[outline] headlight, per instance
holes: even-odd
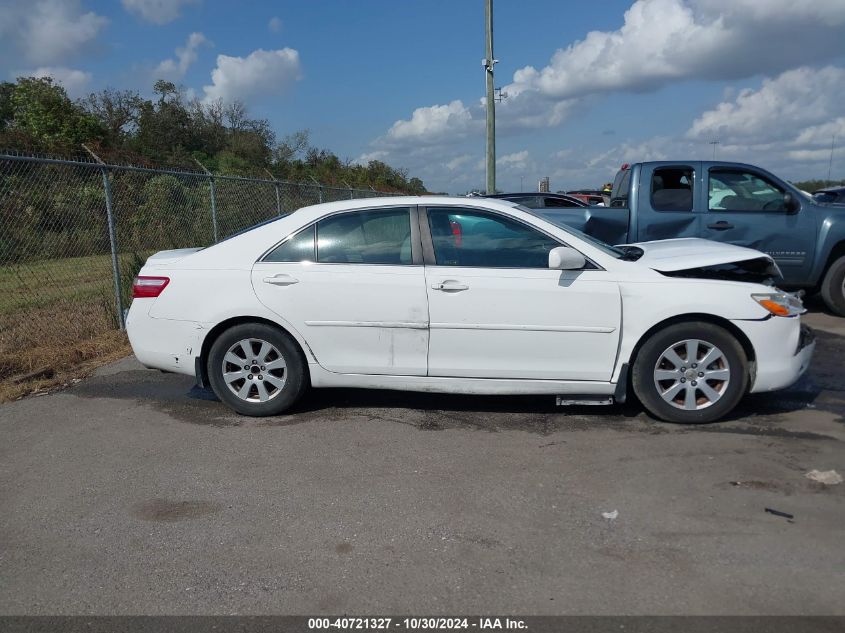
[[[783,292],[778,293],[764,294],[752,294],[751,297],[760,305],[773,315],[777,316],[788,317],[804,314],[806,311],[800,298],[795,295]]]

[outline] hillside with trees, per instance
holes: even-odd
[[[220,174],[265,176],[268,169],[276,178],[293,181],[309,181],[312,177],[322,184],[412,193],[425,193],[424,183],[418,178],[409,177],[407,171],[375,160],[363,165],[341,159],[331,151],[310,146],[308,131],[298,131],[280,138],[267,120],[252,118],[243,103],[202,102],[195,98],[188,98],[183,90],[171,82],[158,80],[153,87],[154,99],[143,98],[138,91],[105,89],[78,100],[70,99],[63,87],[50,78],[20,77],[17,82],[0,82],[0,148],[71,156],[79,154],[82,143],[86,143],[108,162],[143,164],[154,167],[169,166],[197,170],[196,159],[211,171]]]

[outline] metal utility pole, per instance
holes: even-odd
[[[486,78],[486,189],[488,194],[496,193],[496,176],[495,172],[496,164],[495,137],[495,105],[494,82],[494,65],[498,60],[494,59],[493,48],[493,13],[492,0],[485,0],[486,50],[486,55],[483,61]]]
[[[718,144],[720,143],[719,140],[714,140],[709,143],[713,146],[713,159],[715,162],[716,158],[716,149]]]
[[[110,245],[115,301],[119,330],[125,330],[125,322],[121,289],[121,275],[118,254],[114,215],[112,201],[112,194],[109,176],[105,163],[87,145],[82,144],[83,148],[90,154],[101,167],[101,171],[104,189],[107,225]]]

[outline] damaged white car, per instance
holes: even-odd
[[[800,323],[801,301],[770,284],[779,271],[769,257],[759,251],[697,239],[684,239],[611,247],[555,222],[555,218],[505,201],[479,198],[398,197],[328,203],[304,208],[204,249],[164,251],[149,258],[135,282],[126,326],[136,357],[147,367],[192,375],[238,413],[257,416],[280,414],[294,405],[308,387],[348,387],[470,394],[553,394],[565,402],[618,403],[633,393],[650,413],[663,420],[688,423],[712,422],[728,414],[746,393],[777,390],[792,384],[807,368],[814,349],[812,332]]]

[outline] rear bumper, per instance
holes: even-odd
[[[809,327],[801,323],[798,317],[791,318],[774,317],[760,321],[733,321],[748,337],[755,351],[756,359],[756,374],[750,389],[751,393],[772,391],[788,387],[798,380],[808,369],[815,349],[815,336]]]
[[[195,376],[195,358],[199,355],[203,338],[207,329],[199,322],[151,318],[148,313],[150,299],[134,299],[126,317],[126,330],[134,353],[139,362],[145,367]]]

